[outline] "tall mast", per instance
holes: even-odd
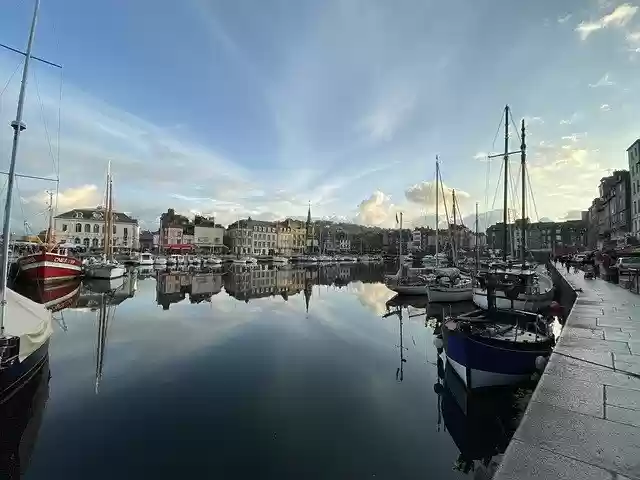
[[[521,125],[521,158],[522,204],[521,206],[522,210],[521,240],[520,250],[523,268],[525,265],[525,257],[526,235],[526,155],[525,132],[525,122],[522,118]]]
[[[33,13],[26,51],[15,121],[11,122],[11,126],[14,130],[11,157],[8,178],[4,218],[3,231],[2,256],[0,266],[0,338],[4,338],[4,321],[6,310],[8,263],[9,251],[11,218],[12,206],[12,196],[15,179],[15,169],[17,157],[20,133],[27,127],[22,122],[24,104],[28,74],[28,70],[31,58],[31,53],[35,35],[40,0],[36,0]]]
[[[479,232],[478,229],[478,202],[476,202],[475,207],[475,266],[476,273],[479,265],[479,260],[478,239]]]
[[[456,236],[457,230],[456,226],[457,222],[456,211],[456,202],[455,189],[452,189],[453,215],[453,225],[454,226],[450,227],[452,244],[452,255],[455,266],[457,263],[457,253],[456,240],[457,240]]]
[[[438,227],[439,219],[439,164],[439,159],[437,154],[436,157],[436,177],[435,212],[435,259],[436,267],[440,266],[439,265],[438,255],[439,251],[439,225]]]
[[[508,214],[508,184],[509,146],[509,106],[505,105],[505,127],[504,150],[504,186],[503,209],[503,221],[504,225],[503,236],[503,261],[506,262],[507,256],[507,250],[508,234],[507,230]]]
[[[109,255],[108,259],[111,260],[113,259],[113,215],[112,210],[113,212],[112,195],[112,179],[110,174],[109,176],[109,196],[108,201],[109,201],[108,205],[109,217]]]

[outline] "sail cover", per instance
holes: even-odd
[[[5,334],[20,337],[19,361],[22,361],[47,341],[52,334],[52,325],[51,314],[44,306],[33,301],[17,293],[10,289],[7,289],[7,300],[5,322]]]

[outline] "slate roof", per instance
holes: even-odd
[[[85,209],[74,209],[58,215],[55,217],[56,219],[83,220],[103,220],[105,211],[103,208]],[[114,222],[121,223],[138,224],[138,220],[132,218],[126,214],[121,212],[114,212]]]

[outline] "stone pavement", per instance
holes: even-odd
[[[585,280],[582,274],[568,273],[563,269],[562,276],[579,294],[555,349],[522,420],[506,452],[494,480],[560,479],[601,480],[624,479],[640,479],[640,296],[599,279]]]

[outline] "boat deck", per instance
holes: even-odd
[[[566,286],[577,290],[577,297],[557,346],[535,391],[523,419],[506,452],[494,480],[559,478],[592,479],[640,479],[640,296],[600,279],[585,280],[582,273],[567,273],[564,269],[560,274]]]

